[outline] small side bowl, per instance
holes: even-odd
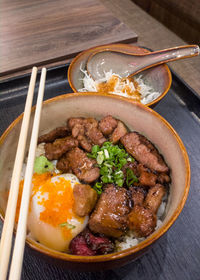
[[[172,182],[166,211],[166,215],[160,228],[139,244],[129,249],[119,252],[106,255],[94,256],[89,257],[72,255],[56,251],[48,248],[35,241],[27,236],[26,243],[30,250],[40,257],[50,260],[52,262],[77,271],[90,271],[95,270],[110,269],[121,266],[139,257],[171,227],[181,212],[186,201],[190,184],[190,166],[188,156],[185,148],[179,136],[166,120],[151,109],[139,103],[134,102],[122,97],[97,93],[78,93],[59,96],[44,102],[42,112],[39,135],[49,131],[54,128],[65,124],[67,119],[71,117],[94,117],[98,119],[110,114],[124,122],[131,131],[135,130],[141,133],[154,143],[164,157],[171,170],[171,174]],[[4,217],[8,194],[10,186],[10,180],[12,172],[16,150],[22,119],[21,114],[8,128],[0,138],[0,214],[2,221]],[[33,121],[34,113],[32,109],[31,121]],[[30,139],[31,126],[28,133]],[[25,150],[28,151],[28,145]]]
[[[79,69],[85,70],[87,61],[89,57],[92,53],[104,50],[108,50],[111,48],[117,51],[122,51],[127,53],[131,53],[140,54],[149,53],[150,51],[146,49],[141,47],[124,44],[111,44],[105,45],[92,48],[82,52],[73,59],[69,67],[68,72],[68,80],[71,87],[74,92],[78,92],[82,87],[83,89],[83,84],[82,80],[84,76],[83,72]],[[146,70],[136,75],[137,78],[142,75],[145,83],[153,88],[157,92],[161,92],[160,96],[151,102],[145,105],[152,108],[167,94],[171,86],[172,80],[171,73],[168,66],[164,64]]]

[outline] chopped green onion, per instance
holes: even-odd
[[[109,153],[107,149],[104,149],[104,154],[106,159],[110,158],[109,157]]]
[[[92,152],[88,154],[88,157],[97,159],[96,160],[99,168],[100,168],[100,172],[101,178],[100,176],[101,183],[99,184],[113,183],[121,187],[123,186],[125,180],[124,175],[122,171],[123,166],[129,161],[129,162],[133,162],[134,160],[125,150],[123,146],[120,143],[120,146],[116,145],[112,145],[114,144],[110,142],[103,142],[105,143],[101,147],[95,144],[92,148]],[[97,182],[93,187],[96,191],[98,190],[99,191],[101,189],[96,187]],[[101,184],[101,188],[102,190],[102,186]]]
[[[99,151],[96,159],[98,164],[101,165],[103,163],[104,159],[104,155],[102,153],[101,155]]]
[[[129,186],[133,184],[134,182],[138,182],[138,178],[136,176],[130,168],[129,167],[126,171],[126,182],[127,186]]]
[[[69,229],[74,229],[77,227],[73,225],[68,223],[69,222],[65,222],[58,225],[62,227],[67,227]]]
[[[103,193],[102,192],[103,185],[101,183],[97,182],[93,187],[94,190],[99,194]]]
[[[92,148],[92,153],[97,153],[100,149],[101,148],[97,145],[94,145]]]
[[[130,162],[134,162],[135,161],[134,158],[130,157],[126,159],[128,160],[126,161]]]
[[[122,179],[118,179],[117,181],[116,179],[116,184],[120,187],[122,187],[124,182]]]

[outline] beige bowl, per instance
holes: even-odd
[[[39,135],[47,132],[54,128],[64,124],[69,117],[94,117],[98,119],[110,114],[124,122],[130,130],[135,130],[145,135],[151,141],[155,144],[164,157],[171,170],[172,185],[171,185],[169,199],[166,211],[166,216],[161,227],[157,230],[145,240],[136,246],[120,252],[106,255],[89,257],[71,255],[55,251],[44,246],[29,238],[26,239],[26,243],[33,249],[33,251],[43,257],[47,257],[55,262],[71,269],[86,271],[102,269],[109,269],[123,265],[141,255],[151,245],[157,240],[167,231],[177,218],[184,206],[188,194],[190,181],[190,170],[189,161],[186,150],[179,136],[169,124],[157,113],[145,106],[128,100],[118,96],[98,94],[96,93],[79,93],[64,95],[45,101],[43,107]],[[1,218],[3,219],[6,205],[9,186],[17,144],[22,118],[20,115],[9,127],[4,133],[0,139],[0,207]]]
[[[141,47],[124,44],[114,44],[110,45],[105,45],[91,48],[82,52],[73,59],[69,67],[68,72],[68,80],[71,87],[74,92],[78,92],[82,87],[83,89],[83,84],[82,80],[84,76],[83,72],[80,69],[86,70],[86,63],[88,59],[91,54],[99,51],[113,49],[111,50],[119,51],[130,54],[132,53],[137,54],[143,54],[151,52],[146,49]],[[149,86],[153,88],[155,92],[159,92],[162,94],[155,99],[151,102],[150,102],[145,105],[153,108],[166,94],[169,90],[171,86],[172,80],[171,73],[167,65],[163,64],[146,70],[136,75],[136,77],[142,75],[144,83]]]

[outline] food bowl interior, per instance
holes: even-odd
[[[167,122],[162,119],[159,115],[150,109],[142,105],[133,102],[129,102],[123,98],[112,96],[108,96],[92,93],[90,94],[72,94],[60,96],[48,101],[44,102],[41,119],[40,129],[39,133],[40,135],[50,131],[52,129],[65,124],[67,119],[71,117],[94,117],[99,119],[109,114],[124,122],[131,131],[135,130],[145,135],[151,141],[155,144],[164,157],[171,170],[171,175],[172,181],[166,215],[161,229],[159,229],[160,235],[169,228],[180,212],[186,199],[189,186],[189,164],[187,154],[183,145],[180,139]],[[10,182],[17,144],[22,119],[20,116],[16,121],[15,120],[3,135],[0,140],[0,207],[2,216],[4,216]],[[29,139],[30,137],[31,127],[29,130]],[[31,119],[33,121],[33,112]],[[27,145],[26,151],[29,149]],[[152,236],[155,236],[155,231]]]
[[[155,92],[158,92],[163,93],[168,91],[170,87],[171,83],[171,75],[169,69],[167,65],[160,65],[146,70],[134,76],[137,77],[135,78],[142,76],[145,84],[150,87],[154,89]],[[85,75],[82,70],[86,70],[86,63],[88,59],[88,58],[93,52],[98,50],[98,46],[97,48],[90,49],[82,53],[75,58],[72,62],[69,68],[68,73],[68,79],[71,86],[74,91],[77,92],[84,87],[82,79],[83,79]],[[136,53],[140,54],[149,53],[146,49],[134,46],[124,45],[117,45],[112,46],[113,49],[126,51],[130,53]],[[106,45],[105,48],[106,50]]]

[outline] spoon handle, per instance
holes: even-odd
[[[190,57],[199,55],[200,51],[200,49],[198,45],[189,45],[187,46],[183,46],[171,48],[159,51],[157,51],[143,55],[140,56],[140,60],[134,61],[129,63],[128,66],[134,71],[130,71],[130,76],[144,70],[157,65],[172,61]]]

